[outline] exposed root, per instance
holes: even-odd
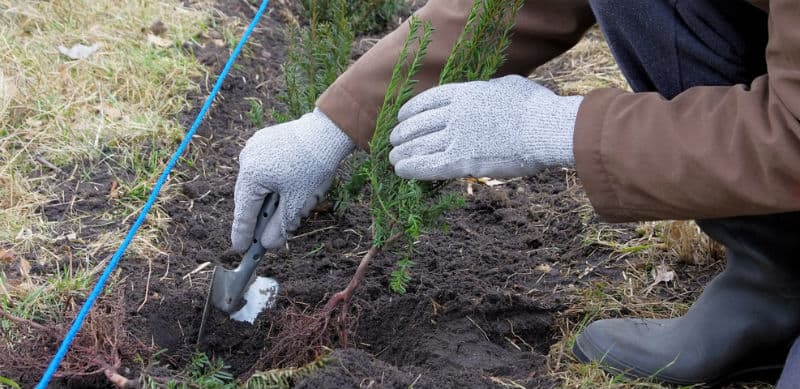
[[[131,357],[148,349],[145,345],[129,337],[123,329],[125,313],[124,297],[121,288],[109,295],[99,298],[95,306],[86,318],[83,327],[74,339],[69,351],[64,358],[54,376],[56,378],[73,378],[98,376],[115,371],[121,364],[121,352]],[[4,333],[0,347],[0,365],[13,367],[11,374],[23,374],[27,372],[45,370],[52,356],[68,331],[69,325],[76,312],[71,312],[63,323],[37,323],[27,319],[17,317],[0,309],[0,318],[7,320],[11,323],[11,330]]]
[[[259,366],[282,367],[300,367],[318,358],[324,354],[326,349],[330,348],[334,342],[336,332],[342,332],[347,330],[343,329],[337,330],[339,326],[331,326],[334,315],[334,310],[323,309],[311,314],[299,311],[295,307],[286,312],[283,329],[274,337],[275,342],[272,347],[254,368]]]
[[[347,347],[348,341],[348,324],[349,302],[355,290],[364,276],[371,260],[381,251],[380,247],[372,246],[362,258],[356,271],[346,288],[332,295],[322,309],[310,315],[290,309],[287,313],[282,330],[278,334],[272,347],[262,360],[271,367],[296,367],[303,366],[317,359],[327,350],[333,347],[333,339],[338,338],[341,347]],[[387,247],[402,235],[398,234],[386,240],[383,247]],[[334,320],[338,309],[338,320]],[[331,324],[335,324],[335,328],[331,328]]]

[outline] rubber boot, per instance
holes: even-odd
[[[708,286],[684,316],[672,319],[614,319],[597,321],[586,327],[576,340],[572,353],[582,362],[597,361],[607,371],[637,378],[650,378],[663,383],[682,385],[704,384],[712,386],[735,379],[741,375],[775,369],[779,373],[793,341],[800,333],[800,237],[800,213],[783,214],[702,221],[697,222],[708,235],[726,247],[727,267]]]

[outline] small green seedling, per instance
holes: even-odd
[[[259,129],[265,127],[263,106],[260,100],[256,98],[246,98],[247,101],[251,109],[246,113],[247,117],[254,126]]]
[[[348,0],[344,2],[347,15],[354,31],[359,35],[382,32],[387,28],[392,17],[408,5],[405,0]],[[303,5],[308,9],[315,7],[318,9],[321,20],[336,20],[335,10],[339,7],[339,0],[302,0]]]

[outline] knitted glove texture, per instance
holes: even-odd
[[[279,196],[278,208],[265,227],[261,243],[266,248],[276,248],[284,245],[289,233],[299,228],[301,218],[307,216],[329,189],[338,165],[356,146],[321,110],[316,109],[295,120],[259,130],[248,140],[239,157],[240,168],[235,187],[235,206],[231,237],[234,250],[241,252],[247,249],[252,241],[256,220],[266,194],[277,192]]]
[[[394,165],[396,174],[403,178],[425,180],[441,180],[465,177],[515,177],[531,175],[544,168],[555,166],[574,166],[573,135],[577,113],[583,96],[562,97],[531,80],[517,75],[511,75],[493,80],[448,84],[430,89],[414,97],[403,106],[398,115],[399,122],[389,137],[394,149],[390,153],[390,162]]]

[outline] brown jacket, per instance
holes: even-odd
[[[800,211],[800,45],[800,2],[793,0],[759,1],[758,6],[769,7],[769,41],[766,53],[768,73],[755,79],[750,86],[694,87],[669,101],[654,93],[630,93],[615,89],[600,89],[586,95],[577,117],[574,140],[576,168],[594,208],[604,220],[616,222],[661,219],[694,219]],[[382,39],[339,78],[319,99],[318,106],[361,147],[366,149],[392,68],[408,29],[406,23]],[[595,22],[587,2],[583,0],[528,0],[518,16],[506,63],[498,75],[529,74],[535,68],[572,47]],[[433,86],[451,48],[464,26],[472,0],[432,0],[416,14],[423,19],[430,20],[436,30],[419,78],[417,92]]]

